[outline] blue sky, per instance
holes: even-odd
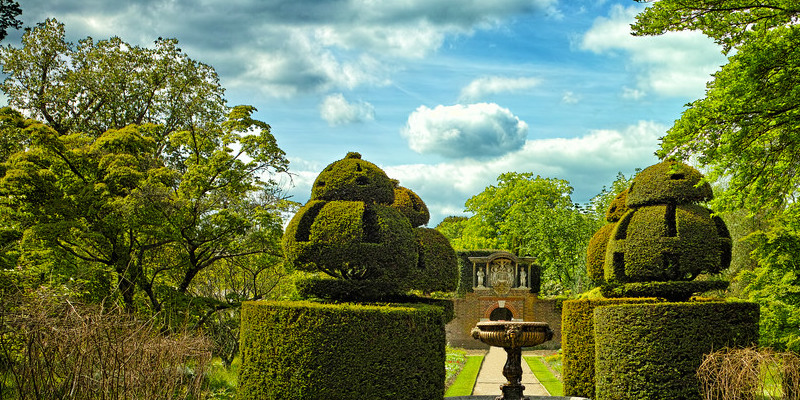
[[[68,39],[121,37],[126,42],[147,46],[159,37],[175,37],[189,57],[214,66],[220,77],[230,105],[251,104],[259,110],[256,117],[269,123],[280,146],[288,155],[292,177],[284,182],[294,201],[307,202],[314,177],[328,164],[355,150],[423,197],[432,212],[431,227],[448,215],[463,215],[464,201],[493,184],[502,172],[515,171],[568,180],[574,189],[573,200],[583,204],[613,181],[618,171],[627,174],[657,162],[653,155],[661,137],[682,112],[685,104],[704,95],[705,84],[726,60],[719,47],[699,33],[680,32],[657,37],[630,37],[629,26],[643,5],[631,0],[584,1],[578,0],[164,0],[20,0],[26,27],[53,16],[66,25]],[[20,32],[11,31],[4,44],[19,44]]]

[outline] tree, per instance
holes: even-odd
[[[68,271],[58,270],[63,264],[106,271],[117,279],[116,289],[129,311],[141,306],[154,311],[182,309],[199,324],[208,311],[239,305],[241,296],[224,297],[230,290],[223,288],[217,297],[205,297],[193,284],[198,274],[220,263],[267,254],[280,257],[281,212],[286,208],[274,176],[287,171],[288,162],[271,133],[269,125],[253,118],[254,106],[227,107],[215,70],[182,54],[174,39],[158,39],[153,50],[130,45],[117,38],[96,42],[87,37],[75,48],[64,40],[64,25],[49,19],[24,35],[22,48],[5,47],[0,50],[4,71],[10,75],[2,85],[12,105],[44,121],[28,120],[8,108],[0,111],[2,135],[18,135],[23,145],[11,148],[0,173],[0,199],[8,212],[7,228],[17,234],[18,249],[28,266],[43,266],[42,259],[53,260],[50,273],[68,279]],[[264,293],[257,289],[247,293],[257,297]]]
[[[572,189],[567,181],[550,178],[535,177],[530,173],[509,172],[499,175],[497,186],[489,186],[483,192],[468,199],[465,210],[474,214],[464,223],[461,237],[453,240],[453,247],[461,249],[476,249],[487,248],[507,250],[520,255],[535,257],[542,268],[542,291],[550,294],[582,291],[588,283],[585,270],[586,244],[600,224],[571,201]]]
[[[701,30],[723,46],[725,52],[736,51],[708,85],[706,97],[693,102],[662,140],[659,156],[697,160],[709,180],[724,183],[724,190],[716,198],[715,203],[717,210],[732,210],[743,206],[753,211],[766,208],[778,210],[795,199],[800,181],[800,143],[795,139],[800,133],[800,102],[797,89],[800,85],[800,28],[796,24],[800,9],[800,3],[787,0],[762,1],[757,4],[746,0],[704,0],[700,1],[664,0],[653,4],[639,15],[632,33],[639,35],[650,35],[679,30]]]
[[[0,42],[6,37],[8,28],[20,29],[22,26],[22,22],[16,19],[22,12],[22,10],[17,1],[11,0],[0,0]]]

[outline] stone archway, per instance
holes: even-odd
[[[498,307],[491,311],[489,318],[492,321],[501,321],[499,320],[508,321],[513,321],[513,315],[512,311],[508,308],[504,307]]]

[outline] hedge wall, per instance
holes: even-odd
[[[242,362],[238,384],[239,399],[323,400],[368,398],[410,400],[443,398],[445,374],[445,332],[441,307],[425,305],[384,306],[345,304],[326,304],[307,302],[247,302],[241,308],[241,352]]]
[[[595,308],[615,304],[644,303],[654,302],[657,300],[644,298],[634,299],[621,298],[613,299],[585,299],[564,301],[562,309],[561,341],[562,357],[562,373],[564,396],[595,398],[595,345],[593,316]]]
[[[701,400],[700,387],[696,372],[702,361],[703,355],[727,346],[740,347],[755,345],[758,341],[759,305],[754,303],[694,302],[690,303],[667,303],[605,306],[595,309],[596,375],[596,400],[622,400],[637,399],[660,400]]]
[[[417,268],[412,268],[408,276],[408,282],[407,286],[428,293],[436,291],[446,292],[456,290],[459,278],[459,271],[457,257],[448,240],[440,231],[430,228],[419,227],[414,229],[420,252]]]

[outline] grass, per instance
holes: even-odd
[[[561,381],[555,377],[545,363],[543,357],[535,356],[529,356],[525,357],[525,360],[530,367],[534,375],[551,395],[552,396],[563,396],[563,387]]]
[[[466,356],[466,362],[453,383],[447,390],[444,397],[463,396],[467,396],[471,395],[479,371],[483,360],[484,356]]]

